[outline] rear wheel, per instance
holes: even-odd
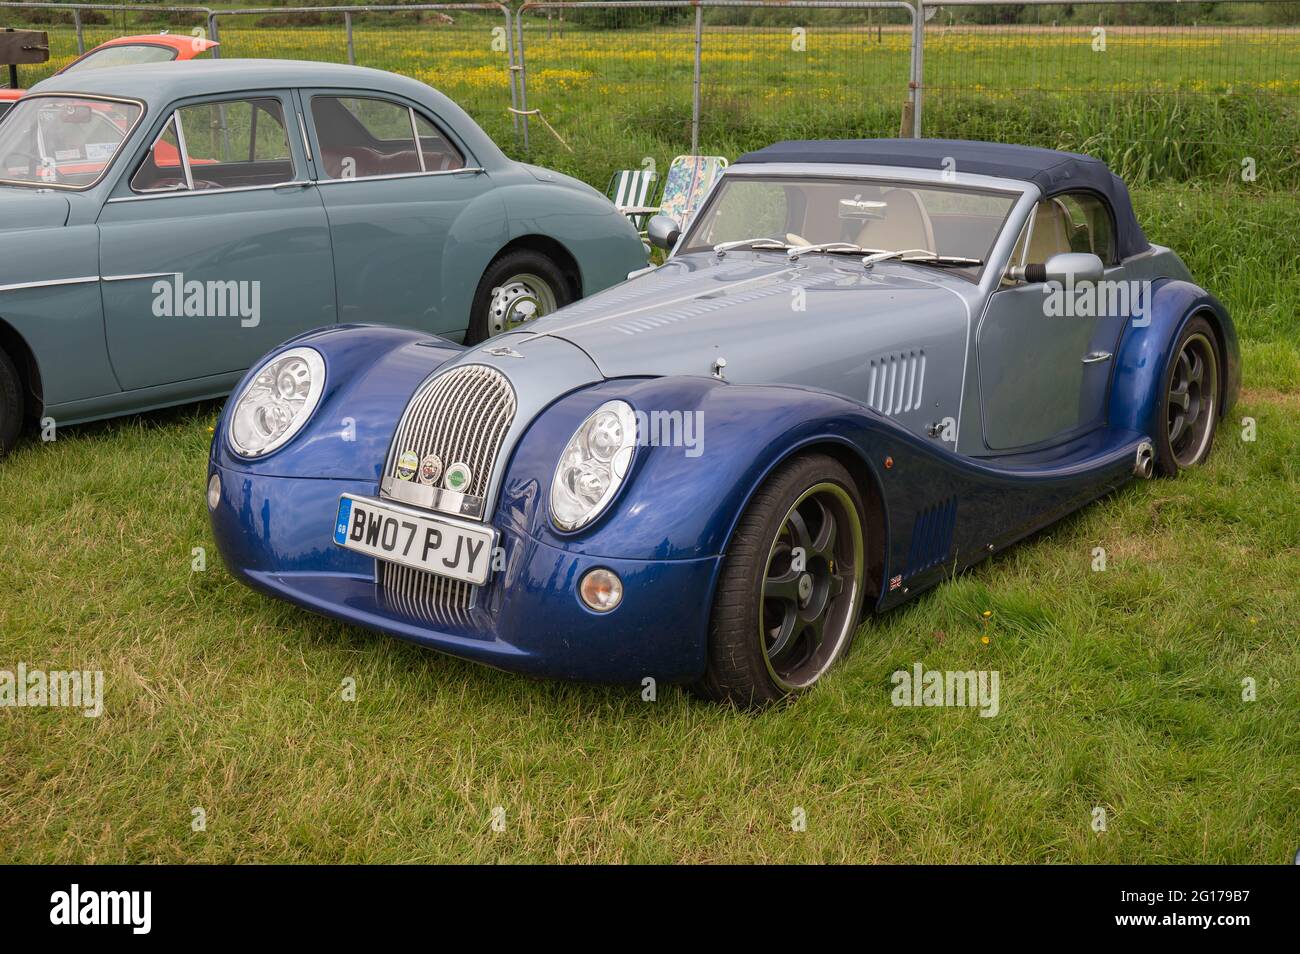
[[[794,458],[775,473],[753,498],[737,529],[725,557],[712,612],[706,674],[697,689],[712,699],[745,707],[762,707],[810,688],[846,652],[857,624],[863,598],[865,555],[862,500],[850,475],[838,462],[821,454]]]
[[[1214,332],[1206,318],[1197,317],[1190,321],[1180,335],[1173,351],[1175,357],[1165,375],[1161,418],[1164,430],[1155,440],[1158,469],[1163,476],[1174,476],[1180,470],[1202,462],[1210,451],[1219,418],[1222,374]]]
[[[24,408],[21,380],[12,361],[5,352],[0,351],[0,456],[7,454],[15,444],[22,428]]]
[[[467,344],[474,344],[495,336],[519,329],[533,320],[558,309],[572,300],[569,284],[560,268],[548,257],[536,251],[521,249],[502,255],[490,265],[479,284],[472,310],[470,327],[465,340]]]

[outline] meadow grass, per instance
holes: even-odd
[[[669,686],[650,704],[634,689],[531,680],[464,663],[274,602],[235,583],[217,559],[203,499],[206,452],[218,406],[210,404],[63,430],[51,444],[30,435],[0,468],[0,590],[0,668],[104,669],[106,713],[94,720],[67,709],[0,709],[0,850],[8,861],[482,861],[1287,862],[1300,844],[1300,508],[1300,290],[1300,210],[1292,194],[1247,186],[1202,165],[1183,181],[1159,171],[1134,190],[1139,216],[1153,240],[1173,247],[1232,311],[1242,338],[1247,392],[1221,430],[1210,463],[1174,480],[1135,483],[893,613],[864,623],[851,653],[817,691],[789,707],[749,716],[702,703]],[[537,133],[532,157],[603,187],[611,169],[682,152],[676,106],[629,123],[616,96],[573,93],[592,121],[573,132],[573,153]],[[1002,712],[892,707],[890,674],[920,662],[928,669],[1000,671]],[[1096,134],[988,100],[988,111],[952,115],[957,128],[1005,139]],[[776,133],[763,109],[712,130],[709,146],[732,156]],[[474,113],[517,155],[500,102],[465,85]],[[877,110],[883,133],[898,119],[893,102]],[[206,812],[206,831],[192,831],[192,809]],[[807,831],[791,830],[796,808],[807,813]],[[1095,547],[1106,549],[1106,571],[1093,571]],[[1242,418],[1254,418],[1256,440],[1243,440]],[[344,679],[356,680],[356,701],[341,698]],[[194,548],[204,548],[207,569],[193,570]],[[1257,701],[1243,701],[1243,680],[1253,680]],[[505,831],[490,827],[496,807],[504,809]],[[1092,830],[1097,808],[1104,809],[1107,831]]]

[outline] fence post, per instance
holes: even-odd
[[[912,111],[912,138],[922,138],[922,94],[925,6],[925,0],[917,0],[914,15],[912,50],[912,77],[910,82]]]
[[[81,17],[81,10],[78,8],[74,8],[73,13],[77,43],[78,55],[86,53],[85,49],[83,25]]]
[[[214,11],[209,13],[208,20],[208,38],[215,43],[219,43],[218,13]],[[221,52],[219,45],[211,49],[212,58],[220,58]]]
[[[701,72],[702,48],[703,9],[700,3],[696,0],[695,7],[694,68],[691,139],[691,155],[699,155],[699,140],[701,109]]]
[[[354,36],[353,31],[352,11],[345,11],[344,18],[346,35],[347,63],[350,65],[355,65]]]
[[[519,100],[518,104],[519,114],[522,118],[523,142],[525,153],[529,152],[530,144],[529,136],[530,128],[528,110],[524,29],[524,19],[523,14],[528,4],[524,3],[517,11],[515,16],[517,63],[517,84]]]
[[[510,8],[502,4],[505,20],[505,24],[507,51],[507,70],[510,89],[512,126],[517,136],[519,129],[519,106],[517,92],[518,72],[516,68],[514,45],[513,27]]]

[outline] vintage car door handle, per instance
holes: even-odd
[[[1112,353],[1100,351],[1093,351],[1084,356],[1082,360],[1084,364],[1092,364],[1108,360],[1112,357]]]

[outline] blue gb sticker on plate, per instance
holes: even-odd
[[[341,497],[334,535],[334,540],[336,544],[342,545],[346,543],[352,505],[351,499]]]

